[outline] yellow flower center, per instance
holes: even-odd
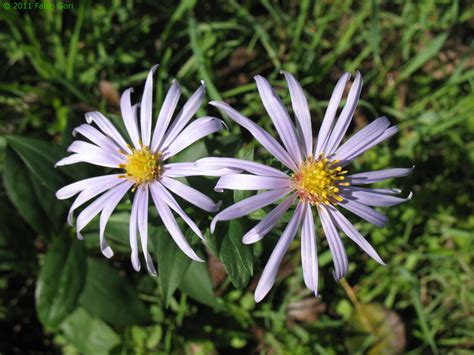
[[[140,185],[152,182],[160,178],[162,167],[160,162],[161,152],[154,153],[153,154],[147,146],[141,146],[141,149],[136,149],[130,146],[129,147],[132,152],[131,154],[121,153],[127,155],[127,163],[118,165],[120,168],[125,170],[125,174],[118,177],[120,177],[135,181],[135,188]]]
[[[309,157],[292,177],[294,183],[294,187],[298,195],[302,201],[308,202],[312,205],[329,204],[336,204],[344,200],[339,194],[339,186],[348,186],[349,182],[344,182],[344,175],[348,170],[342,170],[342,167],[337,165],[339,160],[330,161],[322,156],[316,159]]]

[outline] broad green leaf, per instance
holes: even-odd
[[[4,200],[0,200],[0,270],[11,270],[29,275],[36,272],[36,266],[37,262],[34,245],[34,236],[31,230],[27,227],[14,208]]]
[[[79,296],[83,288],[84,278],[87,268],[85,250],[84,244],[80,241],[64,235],[60,235],[54,241],[44,259],[37,282],[35,298],[39,320],[48,328],[56,328],[70,312],[75,310]]]
[[[48,231],[47,225],[45,222],[47,218],[36,196],[36,194],[30,180],[28,171],[19,157],[13,150],[7,148],[5,162],[4,181],[5,189],[10,200],[24,219],[38,234],[47,235]]]
[[[94,316],[96,316],[116,326],[124,326],[134,324],[146,324],[150,319],[148,311],[145,305],[139,297],[134,287],[128,283],[127,279],[121,277],[115,269],[107,264],[106,261],[92,258],[87,258],[87,274],[83,291],[79,299],[81,306]]]
[[[229,224],[228,232],[223,237],[219,255],[223,262],[229,276],[232,282],[237,288],[241,288],[245,287],[253,273],[253,255],[250,247],[242,243],[241,239],[244,234],[243,228],[240,222],[236,220],[232,220]]]
[[[191,259],[182,252],[171,237],[165,233],[161,233],[154,238],[156,246],[158,263],[159,267],[159,283],[163,296],[165,305],[168,306],[171,297],[181,282],[186,271],[191,263]]]
[[[205,263],[191,261],[190,265],[185,274],[179,288],[189,296],[199,302],[209,306],[217,310],[222,310],[223,306],[219,302],[218,298],[214,294],[210,277]]]
[[[60,328],[69,342],[73,344],[81,353],[88,354],[109,354],[111,350],[121,342],[120,338],[116,332],[108,325],[100,319],[94,317],[81,307],[79,307],[61,324]]]
[[[41,140],[16,136],[10,136],[6,138],[9,145],[20,157],[28,169],[39,182],[45,187],[54,191],[64,184],[64,180],[58,170],[54,169],[55,164],[64,153],[60,148],[49,143]]]

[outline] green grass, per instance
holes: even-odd
[[[117,255],[107,264],[127,286],[109,280],[117,298],[126,293],[129,306],[140,315],[128,321],[117,320],[113,306],[100,312],[82,297],[59,326],[52,326],[36,312],[35,287],[48,250],[59,236],[73,240],[73,232],[65,227],[61,207],[43,232],[26,225],[24,211],[40,215],[50,201],[38,194],[41,175],[29,174],[22,164],[18,183],[41,197],[23,200],[26,211],[13,202],[11,186],[1,184],[0,273],[0,323],[3,330],[0,351],[33,351],[59,349],[68,353],[100,351],[149,353],[153,352],[226,353],[230,351],[290,353],[389,353],[389,349],[417,353],[471,353],[474,348],[474,301],[473,266],[474,192],[474,41],[474,7],[467,1],[363,1],[221,1],[114,1],[73,1],[73,11],[0,10],[0,66],[1,173],[8,182],[5,156],[19,162],[20,153],[7,135],[35,138],[55,144],[59,155],[72,139],[71,129],[84,121],[86,111],[99,110],[113,118],[119,116],[116,94],[133,85],[139,94],[150,66],[160,63],[156,78],[156,103],[161,102],[173,78],[177,78],[187,97],[205,80],[209,100],[225,100],[275,134],[257,93],[252,77],[261,73],[273,83],[286,105],[290,108],[289,96],[280,69],[290,71],[302,84],[309,100],[314,126],[318,127],[338,76],[345,71],[362,71],[364,86],[352,131],[384,114],[401,127],[400,134],[358,159],[354,171],[416,165],[413,175],[390,183],[415,195],[409,203],[386,210],[391,222],[382,230],[355,219],[357,227],[368,237],[389,267],[379,266],[344,238],[350,262],[349,274],[341,284],[331,278],[332,265],[326,241],[318,235],[322,298],[315,300],[303,285],[298,239],[291,247],[274,290],[264,302],[255,306],[252,291],[271,249],[282,230],[280,226],[252,249],[254,274],[237,289],[228,277],[208,276],[192,264],[185,277],[200,275],[198,285],[192,280],[167,299],[159,280],[131,272],[126,225],[119,215],[108,233]],[[201,154],[233,156],[253,151],[255,161],[267,162],[269,157],[248,135],[230,122],[230,129],[185,154],[192,159]],[[102,261],[94,232],[78,249],[91,260]],[[63,280],[67,284],[91,287],[78,271]],[[204,231],[208,226],[208,215],[192,214]],[[219,112],[204,104],[199,113],[221,116]],[[100,334],[91,338],[86,332],[90,326]],[[83,176],[92,176],[95,170],[76,171]],[[242,218],[243,227],[249,228],[253,222]],[[219,272],[221,264],[216,260],[211,269]],[[232,202],[232,194],[224,195],[226,205]],[[160,233],[158,221],[154,221],[155,236]],[[124,202],[120,212],[127,212],[130,206]],[[209,294],[210,286],[211,279],[218,285]],[[205,180],[208,191],[213,181]],[[205,184],[197,178],[192,184]]]

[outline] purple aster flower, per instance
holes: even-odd
[[[398,126],[392,126],[386,117],[380,117],[356,133],[342,145],[341,143],[354,114],[362,87],[362,77],[358,72],[348,94],[346,103],[336,121],[336,115],[346,84],[351,75],[346,72],[338,81],[329,102],[317,140],[313,142],[311,119],[307,101],[301,86],[291,74],[284,72],[289,88],[293,110],[296,117],[296,128],[286,109],[265,78],[259,76],[255,78],[261,99],[282,141],[282,145],[259,126],[223,102],[210,102],[214,106],[221,109],[236,122],[245,128],[276,158],[291,171],[287,174],[272,167],[249,161],[230,158],[205,158],[197,161],[195,167],[205,169],[240,169],[239,173],[231,173],[220,178],[215,188],[216,192],[224,189],[241,190],[267,190],[236,203],[218,213],[210,224],[213,232],[217,222],[241,217],[276,202],[277,206],[243,236],[243,243],[248,244],[257,242],[270,232],[285,212],[297,201],[296,208],[289,222],[277,243],[264,269],[255,292],[255,301],[260,302],[273,287],[279,266],[297,231],[301,227],[301,250],[304,281],[307,287],[317,295],[318,273],[317,249],[314,213],[318,214],[333,258],[336,281],[347,273],[348,261],[338,230],[343,232],[377,262],[383,264],[377,252],[338,209],[340,207],[380,227],[386,225],[387,217],[371,207],[396,205],[411,199],[411,194],[406,198],[396,197],[402,191],[395,189],[367,188],[359,186],[409,174],[413,168],[402,168],[374,171],[348,175],[344,167],[367,150],[398,132]]]
[[[104,236],[105,227],[114,209],[129,190],[134,192],[130,221],[130,238],[132,266],[138,272],[141,267],[138,251],[137,235],[139,235],[148,273],[156,275],[156,270],[148,250],[148,208],[150,195],[161,219],[176,243],[186,255],[195,260],[202,261],[189,245],[178,225],[172,211],[179,215],[190,228],[203,240],[203,236],[197,226],[177,203],[170,191],[203,210],[213,212],[218,210],[217,204],[207,196],[174,178],[203,175],[219,176],[228,169],[208,171],[195,167],[193,163],[166,163],[167,160],[198,140],[223,128],[222,120],[212,117],[202,117],[188,124],[199,108],[205,95],[204,82],[188,100],[173,122],[172,118],[180,96],[180,87],[174,80],[165,98],[152,133],[153,74],[158,66],[154,66],[149,72],[144,88],[141,104],[131,105],[131,87],[122,94],[120,103],[122,116],[131,144],[126,141],[110,121],[99,112],[91,112],[86,115],[87,124],[83,124],[73,130],[73,136],[78,133],[90,141],[76,140],[67,149],[73,154],[57,162],[56,167],[81,162],[122,170],[112,174],[90,178],[73,183],[62,188],[56,193],[57,199],[66,199],[78,194],[69,211],[68,222],[72,226],[74,211],[89,200],[99,196],[79,214],[76,222],[78,239],[82,239],[80,232],[92,219],[100,213],[100,247],[103,254],[108,258],[112,257],[113,253]]]

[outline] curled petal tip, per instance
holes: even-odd
[[[101,251],[103,255],[107,258],[112,258],[114,254],[111,248],[109,247],[111,246],[107,246],[107,247],[102,249]]]
[[[413,193],[411,190],[410,192],[406,199],[409,200],[411,200],[413,197]]]
[[[92,120],[91,113],[89,112],[85,114],[85,118],[87,123],[91,124],[92,122]]]
[[[216,225],[218,221],[215,217],[211,222],[210,227],[211,234],[212,233],[214,233]]]
[[[84,240],[84,238],[82,234],[78,231],[76,235],[77,239],[80,240]]]
[[[201,86],[203,87],[207,86],[206,85],[204,80],[200,80]]]

